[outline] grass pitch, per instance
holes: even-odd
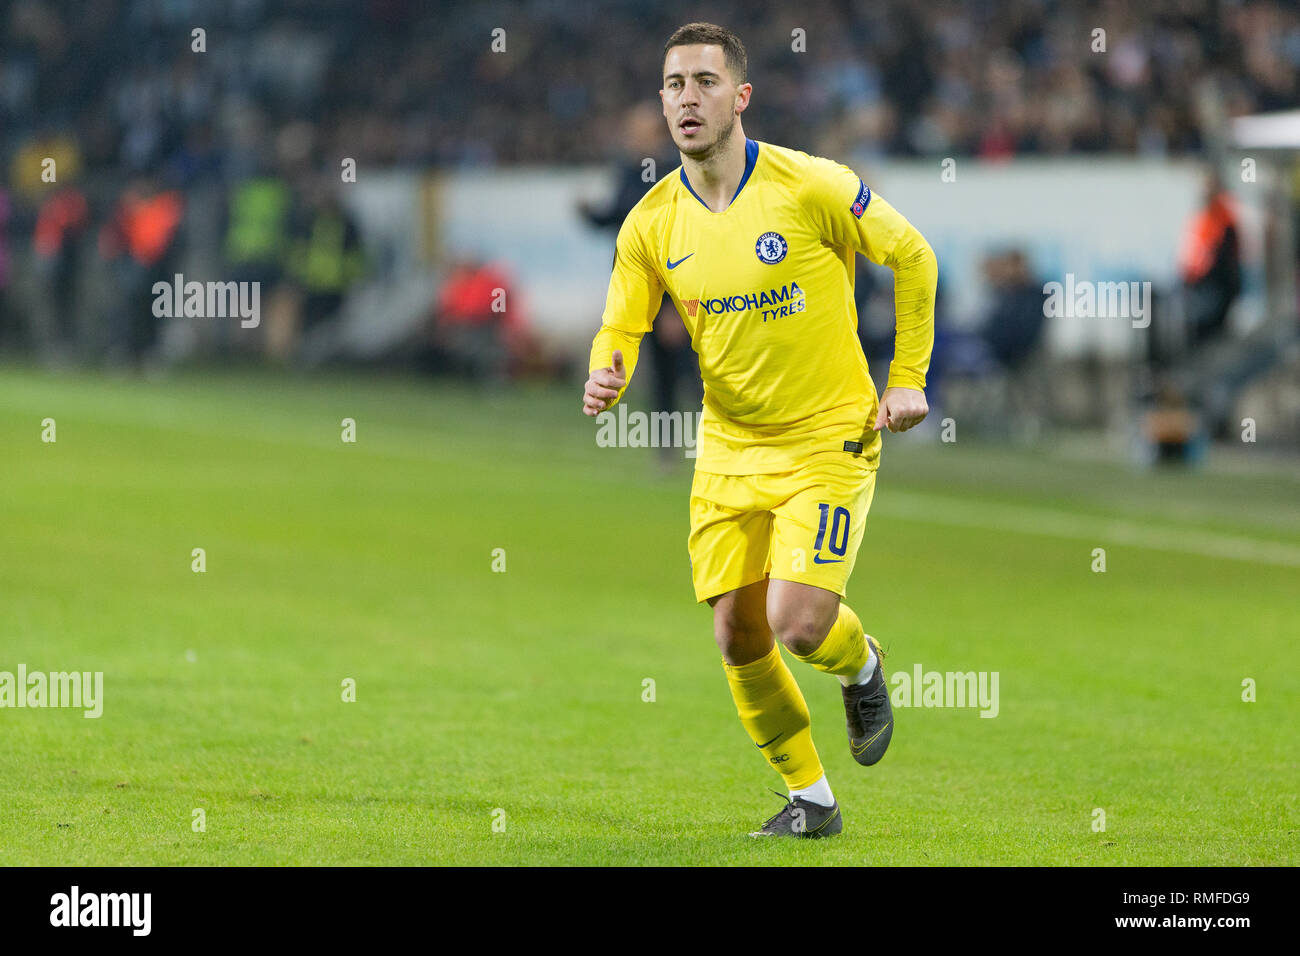
[[[837,681],[791,661],[813,713],[815,738],[845,816],[845,835],[833,841],[752,841],[744,834],[779,809],[780,778],[761,762],[735,716],[712,637],[708,608],[694,604],[685,549],[690,462],[663,476],[651,450],[597,448],[576,388],[477,393],[412,381],[182,373],[159,382],[0,370],[0,671],[103,671],[103,717],[87,720],[79,710],[0,709],[0,864],[1294,864],[1298,863],[1300,478],[1249,471],[1149,475],[1048,451],[1008,452],[919,432],[887,436],[879,484],[848,598],[889,653],[887,670],[998,671],[999,716],[985,720],[976,709],[899,708],[891,752],[875,768],[859,768],[848,755]],[[341,419],[356,419],[356,443],[341,442]],[[57,442],[41,442],[42,419],[55,419]],[[206,572],[191,571],[193,548],[205,548]],[[1106,573],[1092,571],[1094,548],[1106,549]],[[344,680],[355,681],[355,703],[342,700]],[[1258,700],[1241,700],[1248,677]]]

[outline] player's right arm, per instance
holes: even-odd
[[[622,396],[636,366],[641,338],[651,330],[664,293],[662,282],[645,247],[644,237],[638,226],[641,219],[634,214],[627,217],[618,234],[615,259],[600,329],[594,339],[589,360],[589,376],[583,396],[583,413],[593,416],[612,407]]]
[[[589,416],[598,414],[617,401],[628,382],[622,351],[615,349],[612,354],[611,366],[590,371],[583,398],[583,412]]]

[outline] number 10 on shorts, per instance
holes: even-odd
[[[820,553],[825,542],[830,553],[842,558],[846,552],[850,522],[850,513],[845,507],[835,507],[832,517],[830,504],[820,502],[818,506],[820,514],[819,523],[814,549],[814,563],[829,563],[829,559],[821,558]],[[828,519],[831,526],[829,542],[826,542]]]

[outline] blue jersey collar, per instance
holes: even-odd
[[[759,151],[759,142],[747,138],[745,150],[746,158],[745,168],[737,189],[727,209],[734,203],[745,186],[755,167]],[[712,211],[693,189],[687,177],[684,164],[680,170],[680,179],[685,187],[707,210]]]

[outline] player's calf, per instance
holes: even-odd
[[[883,652],[875,639],[865,634],[859,619],[848,605],[841,602],[836,605],[836,615],[824,637],[809,653],[794,653],[801,660],[820,671],[834,675],[841,681],[851,753],[856,761],[865,766],[873,765],[883,757],[892,736],[893,717],[883,670]]]

